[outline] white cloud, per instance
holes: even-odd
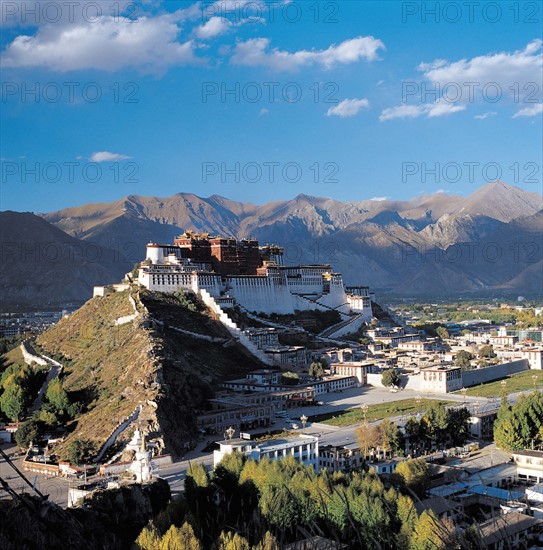
[[[342,118],[351,117],[356,115],[362,109],[369,107],[369,100],[365,99],[346,99],[342,101],[337,105],[328,109],[326,116],[338,116]]]
[[[2,53],[2,67],[44,67],[54,71],[63,72],[85,69],[97,69],[111,72],[128,67],[151,73],[161,72],[170,66],[195,64],[203,62],[194,56],[195,44],[191,39],[184,42],[177,41],[181,30],[179,24],[192,16],[190,9],[154,16],[143,15],[134,21],[119,17],[104,15],[94,22],[90,20],[83,20],[72,23],[46,24],[40,27],[33,36],[21,35],[15,38]]]
[[[332,45],[324,50],[300,50],[292,53],[274,48],[270,48],[270,38],[256,38],[238,42],[231,58],[231,64],[250,66],[261,66],[280,71],[295,71],[304,66],[320,65],[327,69],[337,64],[347,64],[356,62],[362,59],[369,61],[377,59],[378,50],[385,48],[381,40],[368,36],[346,40],[338,45]]]
[[[94,152],[89,158],[90,161],[99,163],[102,162],[111,162],[123,160],[131,158],[131,157],[124,155],[110,152],[106,151],[102,151],[100,152]]]
[[[483,120],[492,116],[496,116],[498,113],[494,111],[489,111],[491,112],[487,112],[477,115],[474,116],[474,119]]]
[[[543,103],[538,103],[525,108],[521,109],[514,114],[512,118],[525,117],[529,117],[536,116],[543,113]]]
[[[424,78],[434,84],[438,84],[443,92],[447,89],[449,98],[460,94],[463,101],[472,102],[479,100],[490,102],[494,102],[494,98],[498,97],[496,103],[506,98],[515,102],[521,102],[530,97],[541,97],[542,92],[540,84],[543,73],[542,65],[543,59],[542,40],[538,39],[532,41],[522,50],[494,53],[452,62],[441,60],[419,65],[419,69],[423,72]]]
[[[399,118],[417,118],[422,114],[422,110],[421,106],[411,105],[403,105],[384,109],[381,113],[379,117],[379,121],[385,121],[394,119]]]
[[[259,112],[259,116],[261,117],[265,116],[269,114],[269,110],[266,108],[261,108]]]
[[[433,102],[435,103],[416,105],[403,105],[385,109],[380,114],[379,119],[381,122],[400,118],[417,118],[425,114],[427,118],[432,118],[439,117],[462,111],[466,109],[465,105],[451,104],[440,101]]]
[[[425,104],[423,112],[427,114],[429,118],[438,117],[462,111],[466,109],[466,105],[460,105],[442,102],[443,101],[438,101],[434,103],[427,106]]]
[[[195,32],[198,37],[203,39],[207,39],[215,37],[225,33],[230,29],[231,23],[226,19],[222,17],[215,17],[210,18],[206,23],[198,27]]]
[[[404,94],[421,102],[417,104],[406,104],[382,110],[380,121],[391,120],[397,118],[415,118],[425,115],[429,117],[437,117],[465,110],[467,105],[486,103],[496,108],[499,103],[516,104],[533,104],[519,110],[513,117],[532,116],[542,111],[534,102],[543,100],[541,82],[543,75],[543,41],[538,39],[530,42],[524,49],[511,52],[499,52],[456,61],[437,59],[430,63],[421,63],[418,68],[423,74],[424,81],[405,83]],[[473,117],[480,120],[497,115],[497,111],[490,111]]]
[[[383,196],[377,196],[370,199],[369,199],[370,201],[381,202],[388,200],[389,200],[389,197]]]

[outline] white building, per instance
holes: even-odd
[[[297,310],[334,310],[340,313],[342,320],[349,319],[350,314],[360,315],[367,321],[371,320],[372,312],[369,291],[366,287],[351,287],[353,294],[346,291],[341,274],[334,272],[329,264],[319,265],[282,266],[280,261],[266,262],[253,275],[222,275],[213,270],[211,263],[196,262],[186,256],[187,252],[176,245],[162,245],[151,243],[147,245],[146,258],[140,267],[137,281],[150,290],[167,292],[187,290],[197,293],[202,289],[206,289],[213,298],[233,298],[242,307],[250,312],[265,313],[293,314]]]
[[[458,367],[435,366],[421,369],[420,374],[420,382],[419,391],[426,393],[446,393],[459,390],[463,387],[462,380],[462,370]]]
[[[525,450],[523,451],[513,452],[513,460],[517,467],[517,475],[520,480],[531,482],[539,483],[543,482],[543,451],[533,450]]]
[[[330,370],[331,374],[335,374],[339,376],[352,376],[356,377],[359,386],[364,386],[367,382],[367,364],[360,362],[342,362],[338,363],[332,363],[330,366]]]
[[[300,434],[295,436],[262,442],[258,442],[239,438],[235,439],[226,440],[219,442],[220,449],[214,451],[214,466],[217,466],[225,455],[230,454],[236,451],[246,455],[250,458],[258,461],[265,456],[271,460],[279,460],[288,456],[293,456],[297,461],[307,465],[311,465],[317,472],[319,467],[319,442],[318,438],[313,436]]]

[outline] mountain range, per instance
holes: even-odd
[[[331,263],[348,284],[367,284],[377,292],[409,296],[446,296],[473,295],[490,292],[543,294],[543,195],[528,192],[498,180],[480,188],[467,197],[443,193],[421,196],[406,201],[380,200],[341,202],[333,199],[300,195],[290,200],[272,202],[262,205],[238,202],[216,195],[206,198],[187,193],[180,193],[168,198],[130,196],[114,202],[90,204],[37,215],[6,212],[0,214],[1,229],[8,225],[15,243],[22,239],[70,242],[72,246],[94,246],[99,258],[90,267],[88,257],[73,257],[70,266],[61,263],[49,266],[45,280],[24,291],[13,291],[22,275],[33,280],[31,270],[17,261],[1,272],[2,290],[0,296],[28,300],[66,301],[66,292],[83,300],[90,296],[92,284],[113,282],[144,257],[146,242],[170,243],[182,230],[189,229],[224,236],[257,238],[260,242],[284,245],[286,263]],[[29,226],[26,232],[17,231],[20,224]],[[64,275],[58,281],[54,267]],[[9,241],[2,230],[2,242]]]

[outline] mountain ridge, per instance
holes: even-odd
[[[236,238],[256,238],[262,243],[272,243],[284,246],[286,263],[331,263],[349,284],[367,284],[379,292],[408,292],[412,295],[489,291],[502,288],[512,292],[541,294],[541,285],[537,284],[538,271],[533,266],[541,259],[543,226],[541,216],[543,197],[497,180],[479,188],[467,197],[441,193],[417,196],[405,201],[388,200],[340,201],[327,197],[318,197],[302,194],[288,200],[270,202],[260,205],[235,201],[218,195],[203,198],[193,193],[178,193],[169,197],[133,195],[108,203],[91,203],[40,215],[42,219],[74,238],[114,251],[128,269],[144,258],[146,243],[151,242],[169,243],[185,229]],[[501,258],[496,265],[488,255],[494,243],[499,243]],[[464,255],[453,256],[454,247],[464,249]],[[433,249],[438,251],[438,261],[429,261]],[[109,265],[110,274],[102,282],[111,282],[113,274]],[[467,253],[471,249],[479,254],[471,258]],[[525,278],[521,274],[529,268]]]

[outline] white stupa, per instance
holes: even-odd
[[[141,445],[140,449],[136,451],[135,457],[130,467],[130,471],[134,473],[138,483],[148,482],[152,477],[150,464],[151,458],[151,454],[146,448],[145,437],[140,437]],[[139,430],[137,430],[138,434]]]
[[[136,452],[141,449],[142,439],[141,431],[138,429],[136,429],[131,440],[126,446],[126,450],[131,450]]]

